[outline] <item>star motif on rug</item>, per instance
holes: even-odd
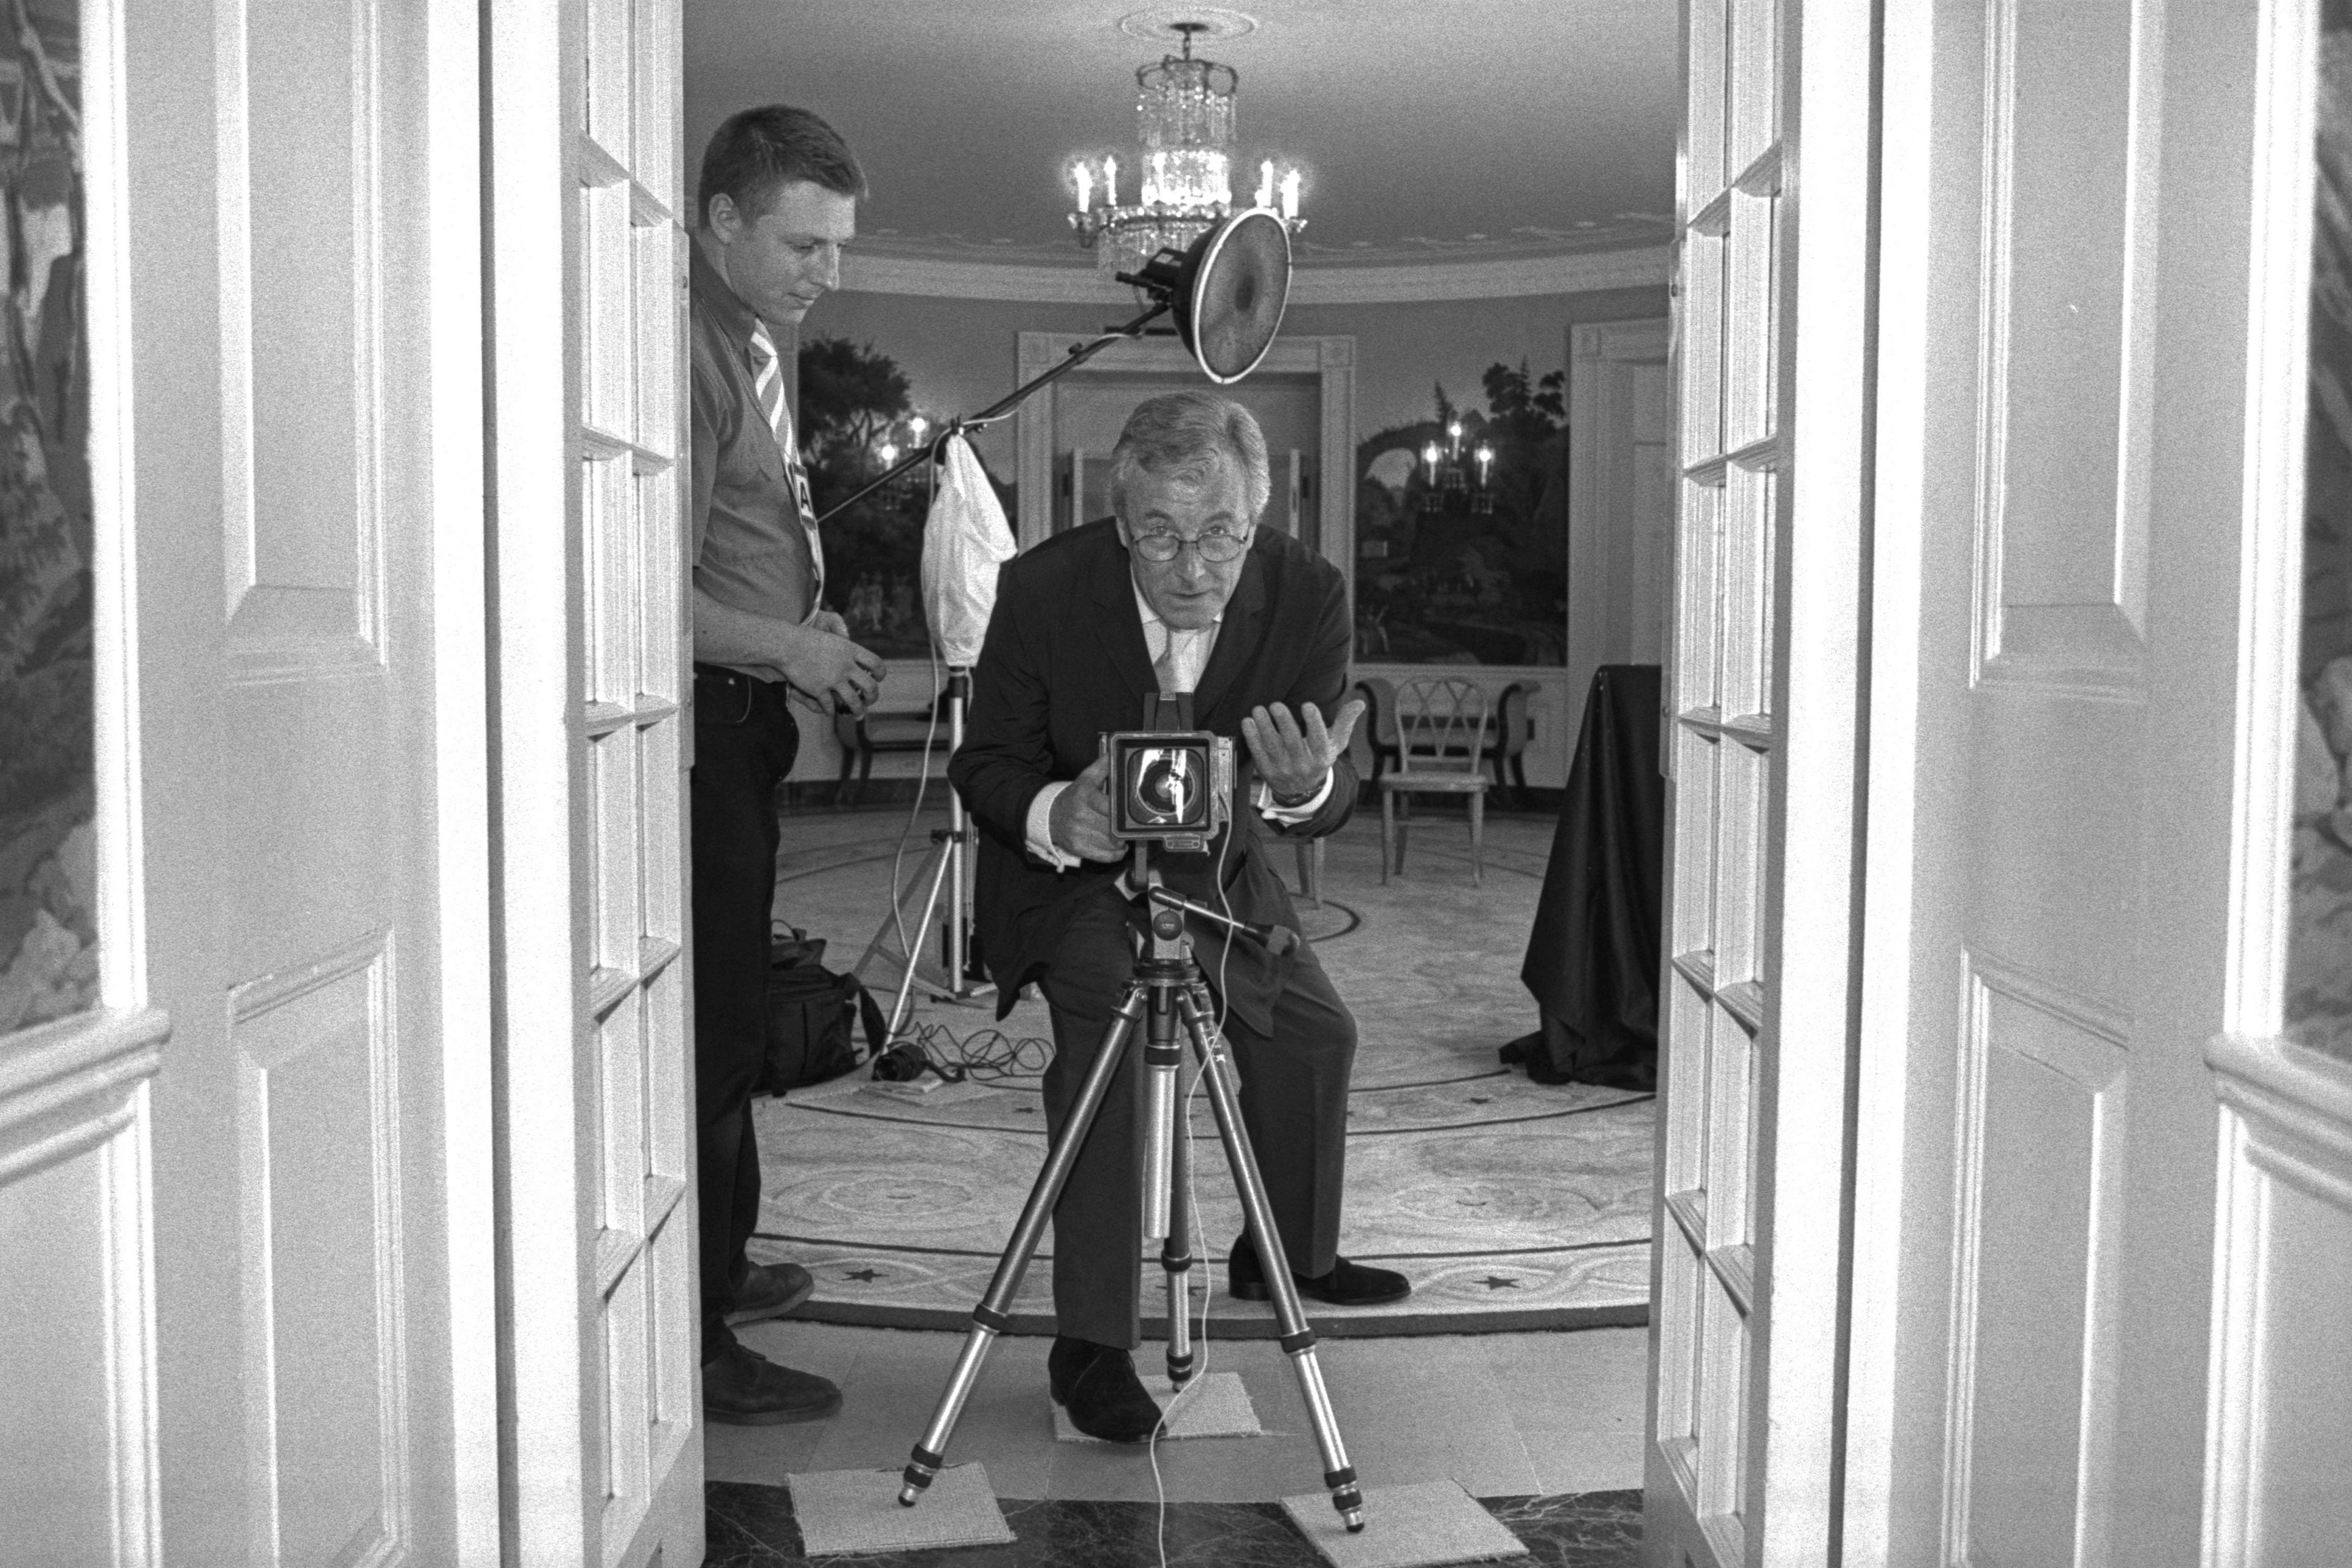
[[[878,1278],[878,1270],[869,1268],[845,1272],[844,1278],[863,1282],[870,1282]]]
[[[1479,1281],[1492,1290],[1518,1288],[1520,1281],[1515,1279],[1493,1276],[1489,1276]]]

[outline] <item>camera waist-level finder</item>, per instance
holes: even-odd
[[[1146,720],[1147,731],[1108,733],[1101,739],[1102,753],[1108,759],[1112,836],[1129,843],[1157,843],[1176,853],[1202,853],[1230,819],[1234,783],[1234,745],[1230,738],[1190,728],[1191,699],[1181,697],[1149,703]]]

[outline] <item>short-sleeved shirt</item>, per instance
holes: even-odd
[[[691,499],[688,522],[694,585],[721,604],[751,613],[804,625],[817,609],[812,588],[816,577],[808,535],[779,440],[758,406],[751,340],[757,321],[696,243],[691,247],[690,293]]]

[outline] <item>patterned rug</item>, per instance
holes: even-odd
[[[1405,1271],[1416,1289],[1403,1303],[1347,1311],[1309,1301],[1311,1321],[1324,1334],[1495,1331],[1644,1322],[1648,1292],[1653,1104],[1648,1096],[1582,1086],[1543,1087],[1496,1063],[1497,1047],[1535,1026],[1534,1005],[1517,978],[1551,833],[1548,817],[1489,817],[1484,888],[1471,886],[1465,826],[1441,819],[1417,830],[1406,876],[1380,884],[1377,818],[1360,818],[1328,843],[1321,908],[1301,903],[1305,931],[1358,1019],[1360,1043],[1351,1089],[1344,1255]],[[1014,1074],[909,1095],[853,1077],[755,1104],[765,1184],[756,1257],[798,1260],[816,1276],[817,1292],[800,1315],[837,1322],[961,1330],[985,1289],[1046,1149],[1038,1079],[1044,1049],[1028,1046]],[[886,814],[814,814],[787,817],[778,915],[832,940],[832,966],[847,968],[887,913],[899,822]],[[1276,1331],[1269,1305],[1235,1301],[1222,1290],[1223,1253],[1241,1226],[1240,1211],[1205,1098],[1194,1107],[1195,1163],[1205,1252],[1217,1261],[1212,1335],[1257,1337]],[[988,1009],[932,1000],[919,987],[915,1018],[977,1048],[995,1024]],[[1017,1297],[1012,1332],[1051,1333],[1050,1232]],[[1148,1338],[1164,1334],[1164,1287],[1155,1255],[1141,1260]],[[1028,997],[1002,1026],[1009,1040],[1050,1037],[1043,1003]],[[899,877],[914,879],[932,821],[919,820]],[[880,963],[866,978],[887,994],[896,971]]]

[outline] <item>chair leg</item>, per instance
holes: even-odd
[[[1394,791],[1381,790],[1381,881],[1385,885],[1390,879],[1394,835]]]
[[[1409,841],[1412,803],[1410,792],[1395,792],[1398,802],[1398,821],[1396,837],[1395,870],[1398,876],[1402,876]]]
[[[1468,796],[1474,882],[1474,886],[1483,886],[1482,849],[1484,791],[1475,791]]]
[[[1322,902],[1319,890],[1324,846],[1324,839],[1299,840],[1296,847],[1300,891],[1306,901],[1319,908]]]

